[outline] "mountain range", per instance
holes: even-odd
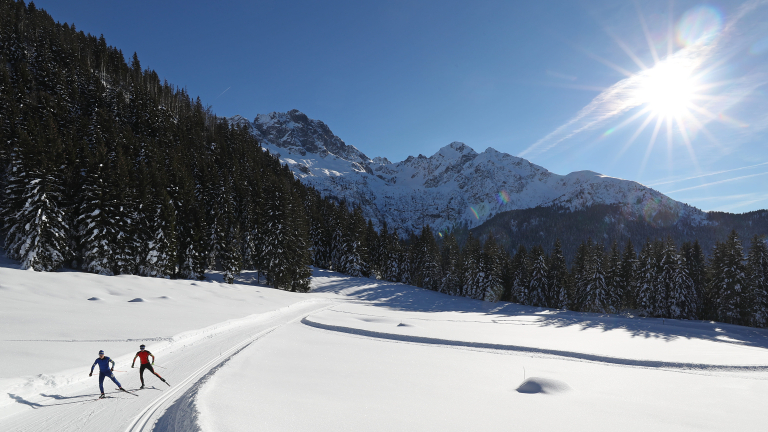
[[[643,227],[641,235],[681,233],[683,240],[690,235],[732,228],[722,218],[670,198],[660,192],[636,182],[607,176],[591,171],[579,171],[560,176],[525,159],[489,148],[479,153],[462,142],[452,142],[430,156],[410,156],[401,162],[392,162],[384,157],[370,157],[334,134],[324,122],[309,118],[297,109],[282,113],[259,114],[252,122],[240,116],[231,117],[230,121],[247,127],[265,149],[279,158],[302,182],[315,188],[322,194],[362,208],[365,216],[380,225],[385,221],[390,229],[395,228],[402,234],[419,231],[427,224],[437,232],[471,230],[485,233],[503,231],[509,247],[514,246],[513,233],[527,230],[537,224],[523,223],[509,215],[533,214],[528,210],[537,209],[539,219],[548,214],[571,218],[588,211],[591,224],[611,227],[593,234],[609,240],[621,240],[622,235],[634,237],[629,226]],[[756,233],[768,233],[768,218],[761,213]],[[549,241],[551,236],[566,234],[540,232],[541,241]],[[489,223],[496,228],[489,231]]]

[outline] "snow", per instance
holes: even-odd
[[[204,281],[97,275],[75,272],[42,273],[18,270],[18,263],[0,260],[0,318],[5,348],[0,355],[0,430],[114,431],[135,430],[275,431],[508,430],[762,430],[768,417],[763,401],[768,389],[768,330],[705,322],[652,319],[579,313],[452,297],[404,285],[315,270],[310,294],[287,293],[256,284],[249,272],[227,286],[215,272]],[[144,374],[149,387],[132,395],[116,394],[108,381],[108,400],[95,401],[97,382],[87,374],[100,348],[117,362],[116,377],[128,389],[138,388],[138,370],[128,366],[142,342],[157,356],[157,371],[171,383],[171,388]]]
[[[428,343],[416,338],[395,340],[342,330],[331,331],[298,323],[281,329],[281,337],[267,339],[242,351],[203,385],[197,398],[200,425],[203,431],[289,430],[293,431],[414,430],[424,431],[503,430],[755,430],[762,428],[767,418],[761,396],[768,388],[766,371],[726,371],[703,368],[631,367],[553,355],[529,354],[459,345]],[[699,323],[681,326],[646,319],[647,335],[637,335],[630,319],[624,318],[621,326],[604,325],[595,314],[582,321],[579,313],[553,312],[540,316],[533,309],[480,303],[441,296],[403,286],[377,284],[323,272],[314,281],[316,291],[345,292],[355,302],[341,302],[304,320],[332,322],[340,328],[376,328],[380,334],[436,335],[458,340],[496,340],[506,335],[513,341],[533,330],[526,342],[543,341],[565,330],[557,339],[562,342],[582,332],[581,341],[594,340],[589,346],[573,345],[585,352],[601,349],[633,358],[666,357],[665,347],[674,347],[671,357],[699,361],[702,353],[710,354],[708,360],[729,362],[768,361],[764,331],[735,336],[744,346],[721,343],[708,338],[717,326]],[[543,325],[552,315],[574,320],[570,323]],[[702,345],[698,351],[690,352],[682,345],[691,339]],[[514,317],[521,321],[493,324],[494,319]],[[642,344],[631,353],[623,349],[637,343]],[[464,303],[463,311],[448,310]],[[596,342],[608,334],[615,339]]]

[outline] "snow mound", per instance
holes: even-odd
[[[157,298],[161,299],[171,299],[171,297],[167,296],[161,296]]]
[[[87,300],[92,301],[100,301],[101,299],[97,297],[90,297],[92,298],[88,298]]]
[[[127,301],[130,302],[145,302],[146,300],[142,298],[134,298],[134,299]]]
[[[533,394],[537,393],[552,394],[566,392],[572,389],[570,386],[564,382],[552,379],[532,377],[524,381],[516,390],[519,393]]]
[[[400,323],[396,326],[401,327],[413,327],[413,325],[404,323]]]

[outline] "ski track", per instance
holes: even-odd
[[[310,299],[295,303],[277,311],[263,320],[241,324],[233,320],[234,325],[216,325],[212,333],[190,341],[182,339],[158,357],[158,361],[164,368],[160,373],[172,386],[162,385],[162,393],[145,395],[145,390],[157,392],[156,384],[161,382],[154,376],[145,377],[145,381],[150,387],[137,391],[138,397],[124,394],[114,389],[114,383],[105,379],[105,391],[108,399],[98,400],[98,382],[94,379],[86,390],[67,394],[66,388],[61,388],[62,394],[42,393],[29,401],[17,396],[16,401],[32,408],[0,420],[0,431],[26,432],[39,431],[124,431],[128,432],[153,430],[167,409],[180,399],[193,400],[198,388],[197,384],[247,346],[272,333],[284,325],[297,322],[310,314],[329,308],[336,303],[329,300]],[[137,368],[133,370],[129,369],[128,373],[115,375],[123,387],[130,390],[137,389],[140,384]],[[177,430],[174,420],[165,419],[158,423],[158,431]],[[84,365],[84,373],[88,371],[88,365]],[[117,365],[124,369],[128,365]]]
[[[455,340],[380,332],[349,327],[320,323],[304,317],[300,322],[305,325],[317,329],[382,340],[405,343],[437,345],[453,348],[496,351],[518,352],[541,356],[555,357],[570,360],[594,362],[620,366],[655,368],[673,370],[723,372],[768,372],[768,365],[724,365],[648,360],[614,357],[569,351],[512,345],[477,342]]]

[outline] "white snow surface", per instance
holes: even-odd
[[[417,231],[427,224],[434,229],[441,230],[466,223],[471,228],[479,225],[495,215],[505,211],[557,205],[569,210],[580,210],[595,204],[619,204],[629,218],[644,218],[652,222],[661,214],[663,218],[695,224],[706,223],[705,213],[636,182],[606,176],[590,171],[579,171],[564,175],[555,174],[524,159],[489,148],[479,154],[464,143],[453,142],[429,157],[420,154],[395,164],[382,157],[370,158],[332,133],[323,122],[310,119],[296,109],[285,113],[260,114],[251,122],[237,115],[229,121],[248,127],[265,149],[279,157],[302,182],[315,188],[325,196],[334,196],[362,206],[366,218],[403,230]]]
[[[315,270],[310,294],[289,293],[257,285],[248,273],[232,285],[220,284],[215,273],[208,282],[94,275],[74,272],[42,273],[18,270],[14,262],[0,261],[0,320],[3,330],[2,375],[0,379],[0,431],[181,431],[324,431],[607,430],[763,430],[768,414],[763,405],[768,389],[768,331],[718,323],[637,318],[553,310],[451,297],[414,287]],[[105,381],[109,399],[96,401],[97,380],[87,376],[99,348],[117,361],[116,378],[136,395],[115,392],[113,383]],[[147,389],[138,390],[138,369],[130,369],[130,361],[142,342],[157,356],[157,371],[173,385],[168,387],[146,373]]]

